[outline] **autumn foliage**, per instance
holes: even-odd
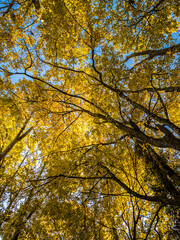
[[[92,240],[125,240],[178,239],[180,232],[180,177],[179,173],[180,129],[180,84],[179,57],[180,50],[179,23],[180,5],[178,0],[137,0],[133,1],[123,0],[70,0],[8,0],[0,2],[0,148],[0,235],[2,239],[16,240],[33,239]]]

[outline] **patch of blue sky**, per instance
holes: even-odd
[[[2,14],[3,15],[7,10],[9,6],[9,4],[13,1],[11,0],[3,0],[5,1],[1,1],[0,4],[0,16]],[[11,8],[15,10],[16,9],[18,8],[17,4],[18,6],[17,2],[16,4],[13,4],[13,6]]]

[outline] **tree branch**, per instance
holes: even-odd
[[[156,50],[147,50],[139,52],[138,52],[131,54],[128,56],[127,55],[126,59],[122,62],[125,63],[130,59],[134,57],[142,56],[147,55],[148,55],[148,59],[151,59],[155,57],[164,55],[168,54],[172,54],[173,55],[179,52],[180,52],[180,44],[178,44],[167,48]]]

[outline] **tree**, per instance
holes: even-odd
[[[179,4],[177,0],[111,1],[71,1],[65,0],[43,1],[13,1],[1,7],[3,21],[2,26],[6,35],[2,40],[2,59],[5,63],[1,65],[3,90],[3,101],[10,98],[12,103],[20,108],[18,112],[4,115],[10,120],[13,116],[21,116],[16,126],[8,133],[11,137],[3,147],[1,157],[6,164],[6,168],[13,169],[14,160],[8,160],[11,151],[15,160],[19,154],[25,163],[19,165],[24,174],[22,175],[15,171],[13,177],[16,181],[10,182],[12,176],[8,170],[3,189],[6,195],[2,200],[4,204],[13,193],[10,189],[17,189],[20,193],[14,200],[17,207],[12,204],[11,209],[5,210],[9,217],[4,223],[3,237],[10,239],[166,239],[178,236],[179,232],[178,228],[180,199],[179,185],[180,181],[179,168],[180,133],[179,116],[179,58],[180,46],[178,42],[178,30]],[[3,140],[8,129],[4,127],[2,132]],[[25,146],[18,150],[18,141]],[[28,157],[22,149],[26,149],[30,153]],[[16,82],[12,79],[16,76]],[[30,139],[28,144],[26,137]]]

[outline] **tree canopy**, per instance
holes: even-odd
[[[180,70],[179,1],[175,0],[85,0],[5,0],[0,0],[0,9],[0,122],[0,234],[3,239],[17,240],[50,239],[75,239],[122,240],[178,239],[180,232],[180,175],[179,171],[180,131]]]

